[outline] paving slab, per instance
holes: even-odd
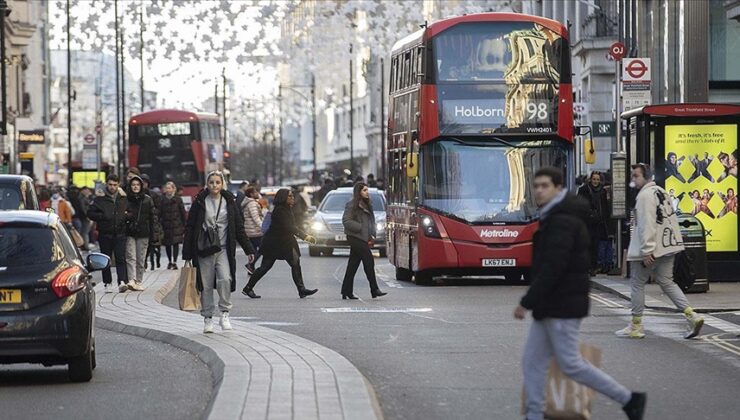
[[[212,371],[214,386],[214,396],[207,410],[209,419],[330,419],[375,420],[383,418],[373,390],[362,374],[344,357],[332,350],[306,339],[284,332],[237,320],[232,320],[233,331],[222,331],[216,325],[216,334],[202,334],[203,320],[199,314],[174,309],[163,305],[162,301],[177,285],[178,271],[159,270],[146,273],[144,280],[146,291],[104,294],[102,284],[97,285],[96,323],[102,328],[164,342],[188,351],[197,356],[207,364]]]

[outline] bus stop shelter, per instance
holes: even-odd
[[[738,127],[740,123],[740,105],[699,103],[648,105],[623,113],[620,117],[628,123],[625,134],[626,170],[625,182],[629,183],[629,166],[638,163],[648,163],[654,170],[656,183],[668,191],[675,210],[680,214],[691,215],[701,220],[705,230],[709,268],[709,279],[713,281],[729,280],[740,281],[737,269],[740,264],[738,241],[740,234],[737,215]],[[625,184],[627,208],[633,208],[635,195]]]

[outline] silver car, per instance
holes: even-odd
[[[309,231],[317,240],[317,244],[309,246],[309,256],[332,255],[335,248],[349,249],[349,243],[342,222],[343,213],[346,205],[352,198],[353,188],[339,188],[328,193],[319,206],[312,220]],[[385,237],[386,215],[386,204],[383,192],[374,188],[369,188],[369,194],[376,220],[376,240],[373,249],[379,250],[381,258],[386,256],[386,241]]]

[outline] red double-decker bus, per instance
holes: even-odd
[[[387,249],[398,279],[427,283],[435,276],[503,275],[510,281],[521,279],[531,265],[532,237],[537,227],[538,211],[533,194],[533,174],[543,166],[562,167],[570,186],[573,182],[573,121],[570,55],[567,29],[558,22],[540,17],[511,13],[485,13],[451,18],[435,22],[396,43],[392,51],[387,149]]]
[[[133,116],[129,122],[129,141],[128,156],[130,166],[137,166],[142,172],[149,175],[152,187],[160,187],[169,180],[182,187],[184,196],[193,197],[204,185],[207,172],[223,169],[223,144],[220,137],[220,125],[218,116],[214,114],[165,109],[149,111]]]

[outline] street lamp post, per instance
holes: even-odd
[[[350,51],[349,72],[350,79],[349,82],[349,101],[350,105],[349,114],[349,120],[350,122],[349,127],[350,149],[350,168],[351,176],[355,176],[354,171],[354,141],[353,130],[354,126],[353,99],[353,59],[352,54],[353,50],[353,46],[350,42],[349,53]]]
[[[70,0],[66,0],[66,9],[67,25],[66,29],[67,33],[67,37],[66,41],[67,47],[66,57],[67,79],[67,149],[68,153],[67,162],[67,178],[68,186],[72,186],[72,125],[71,121],[72,117],[72,108],[71,104],[72,100],[71,87],[72,78],[71,77],[71,57],[70,26]]]
[[[0,80],[0,94],[2,102],[0,126],[0,135],[4,136],[7,135],[7,95],[6,72],[5,30],[5,19],[10,13],[6,0],[0,0]]]
[[[280,102],[281,128],[281,145],[282,143],[282,88],[288,89],[302,97],[304,100],[309,101],[309,98],[304,94],[297,90],[297,88],[310,88],[310,92],[311,96],[310,100],[311,104],[312,126],[312,147],[313,169],[312,180],[316,181],[315,177],[317,173],[317,152],[316,148],[317,144],[316,119],[316,96],[315,92],[316,88],[315,81],[315,74],[311,73],[311,85],[279,85],[279,94],[278,98]]]

